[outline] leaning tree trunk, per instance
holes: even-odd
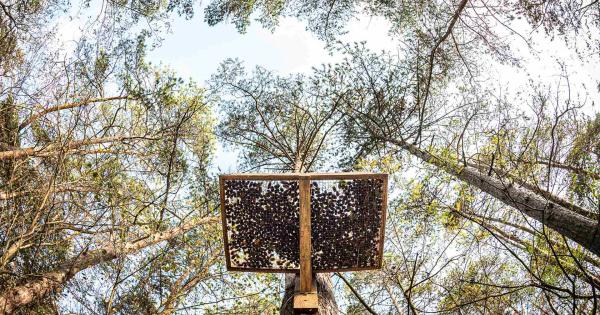
[[[540,195],[519,184],[490,176],[471,166],[462,164],[458,161],[447,161],[438,157],[407,142],[393,139],[383,139],[403,148],[423,161],[436,166],[453,175],[457,178],[472,186],[476,187],[515,209],[576,242],[600,257],[600,222],[594,220],[570,210],[560,203]]]
[[[0,293],[0,314],[8,314],[13,312],[18,308],[29,304],[44,297],[49,294],[59,289],[79,272],[105,262],[124,256],[138,252],[143,249],[160,242],[172,239],[204,224],[212,223],[216,223],[221,220],[216,217],[206,217],[182,225],[170,230],[158,232],[136,241],[123,244],[116,246],[111,244],[88,252],[84,252],[72,259],[72,261],[52,271],[43,274],[39,277],[15,287],[6,290]]]
[[[323,315],[336,315],[339,313],[333,290],[333,287],[330,273],[320,273],[315,275],[319,302],[318,311],[316,314]],[[280,315],[288,315],[295,314],[293,308],[293,300],[295,284],[299,279],[299,274],[286,274],[285,279],[285,292],[280,311]]]

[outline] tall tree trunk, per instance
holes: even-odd
[[[10,93],[6,98],[0,101],[0,151],[5,151],[19,144],[18,121],[18,111],[14,99]],[[0,185],[4,186],[8,182],[10,181],[12,175],[13,161],[0,161]],[[0,188],[4,189],[7,187],[2,187]]]
[[[335,299],[331,277],[332,274],[328,273],[319,273],[315,275],[317,285],[317,289],[319,301],[319,306],[317,314],[322,315],[338,315],[338,306]],[[295,314],[293,308],[293,300],[295,283],[299,281],[299,274],[286,274],[285,279],[285,291],[280,310],[280,315],[290,315]]]
[[[207,217],[180,226],[167,231],[158,232],[136,241],[118,245],[116,246],[111,244],[89,252],[84,252],[73,258],[71,262],[65,264],[59,268],[53,271],[45,273],[36,278],[16,287],[6,290],[0,294],[0,314],[7,314],[12,312],[18,308],[29,304],[41,298],[62,287],[68,281],[75,276],[78,272],[124,255],[135,253],[145,248],[163,241],[172,239],[204,224],[220,222],[220,219],[215,217]]]
[[[575,212],[554,201],[548,199],[510,180],[498,179],[481,172],[476,168],[463,164],[458,161],[447,161],[419,148],[415,145],[399,140],[386,138],[385,140],[401,147],[425,162],[432,164],[451,174],[470,185],[474,186],[498,199],[504,203],[518,210],[522,213],[540,222],[546,226],[569,238],[600,257],[600,222],[591,219]]]

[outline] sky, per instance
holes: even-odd
[[[287,74],[310,71],[311,67],[326,62],[333,62],[339,59],[328,54],[325,43],[306,30],[304,23],[293,18],[283,18],[280,24],[273,32],[263,28],[257,23],[252,23],[246,34],[240,34],[232,24],[223,23],[212,27],[208,26],[203,20],[201,12],[197,12],[193,20],[189,21],[178,19],[172,24],[171,33],[166,35],[162,45],[149,54],[149,60],[165,64],[174,69],[184,78],[189,77],[201,82],[207,79],[214,73],[221,62],[228,58],[238,58],[244,62],[248,68],[258,65],[282,74]],[[348,34],[341,39],[345,41],[367,41],[368,47],[375,50],[388,49],[395,49],[387,34],[387,22],[378,18],[357,20],[350,25]]]

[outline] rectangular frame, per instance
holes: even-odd
[[[246,268],[232,267],[230,262],[229,247],[225,214],[225,203],[224,180],[259,180],[264,181],[299,180],[342,180],[365,179],[382,179],[383,182],[382,187],[383,191],[382,198],[382,217],[380,229],[379,258],[379,262],[377,266],[371,267],[363,267],[339,269],[332,269],[320,270],[314,273],[339,272],[373,270],[377,270],[382,268],[385,237],[385,229],[387,214],[388,192],[388,173],[352,172],[345,172],[343,173],[243,173],[238,173],[219,175],[220,205],[224,246],[226,261],[226,267],[228,271],[254,272],[263,273],[298,273],[300,269],[280,269],[258,268]]]

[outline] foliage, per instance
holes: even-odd
[[[146,52],[157,46],[175,15],[189,20],[194,14],[194,0],[81,2],[51,0],[0,2],[0,294],[42,278],[50,272],[74,265],[95,249],[115,248],[167,232],[200,218],[215,218],[219,202],[211,167],[217,140],[241,153],[241,171],[303,171],[358,170],[390,173],[390,193],[383,269],[379,271],[349,274],[334,286],[345,312],[359,314],[372,309],[382,313],[598,313],[600,260],[589,248],[548,227],[551,217],[534,221],[529,214],[554,206],[586,222],[597,222],[600,215],[600,116],[583,112],[585,102],[572,94],[566,67],[554,85],[546,86],[533,81],[513,98],[486,87],[488,62],[519,67],[520,55],[513,47],[515,37],[534,50],[535,43],[527,33],[542,29],[545,36],[563,38],[576,53],[585,62],[596,57],[600,22],[598,1],[503,1],[494,3],[475,1],[260,1],[214,0],[203,11],[209,25],[230,21],[243,33],[253,19],[273,30],[282,17],[296,17],[306,22],[307,28],[329,44],[330,52],[345,57],[336,64],[318,66],[306,75],[281,76],[259,66],[248,74],[239,60],[226,60],[204,88],[164,67],[147,63]],[[223,271],[219,224],[206,224],[129,255],[119,255],[74,272],[56,289],[16,311],[43,314],[60,312],[142,314],[185,312],[224,313],[277,313],[284,288],[278,275],[231,274]],[[400,43],[396,52],[371,52],[362,44],[336,43],[348,23],[363,15],[383,17],[392,25],[388,35]],[[55,45],[57,27],[69,14],[82,18],[89,12],[96,12],[85,21],[74,42]],[[526,201],[520,206],[496,196],[513,188],[545,201],[544,209]]]

